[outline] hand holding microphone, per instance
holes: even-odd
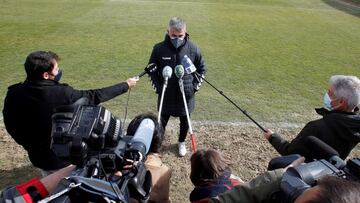
[[[136,84],[136,82],[140,79],[138,78],[140,77],[137,76],[127,79],[127,81],[126,81],[129,87],[129,89],[133,88]]]

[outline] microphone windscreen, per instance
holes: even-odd
[[[187,55],[184,55],[183,60],[182,58],[181,63],[183,66],[186,74],[190,74],[196,71],[196,67],[195,66],[191,60]]]
[[[175,68],[175,75],[180,79],[183,77],[184,73],[184,69],[183,65],[177,65]]]
[[[165,66],[163,69],[162,74],[164,79],[165,78],[170,78],[172,74],[173,71],[171,67],[169,66]]]
[[[153,120],[146,118],[147,119],[143,119],[137,129],[132,139],[131,140],[132,143],[140,143],[144,145],[146,150],[145,153],[146,154],[148,153],[152,140],[155,127]],[[143,151],[142,153],[144,153]]]
[[[323,159],[328,160],[332,157],[335,156],[339,156],[338,152],[335,150],[330,146],[318,138],[313,136],[310,136],[306,138],[306,142],[305,140],[307,146],[310,151],[311,155],[316,159]]]

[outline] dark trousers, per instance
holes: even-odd
[[[186,138],[189,127],[186,116],[181,116],[179,117],[180,123],[180,132],[178,140],[178,142],[184,142]],[[162,114],[161,117],[161,123],[164,128],[164,130],[166,126],[170,117],[170,115],[166,115]]]

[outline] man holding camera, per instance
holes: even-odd
[[[306,147],[306,138],[309,136],[313,136],[318,138],[330,146],[337,151],[342,159],[346,159],[346,158],[354,147],[360,142],[360,116],[358,106],[360,103],[360,80],[355,76],[334,75],[330,79],[330,85],[328,91],[324,97],[324,103],[327,109],[316,109],[319,114],[323,116],[321,119],[309,122],[302,130],[295,139],[290,142],[285,140],[271,130],[267,130],[264,134],[266,138],[281,155],[295,154],[299,154],[306,157],[308,162],[309,161],[314,158],[314,154]]]
[[[174,69],[177,65],[182,65],[181,61],[187,56],[195,66],[197,74],[201,75],[201,77],[197,77],[193,74],[186,74],[182,77],[183,81],[185,95],[189,114],[193,112],[195,105],[195,92],[199,90],[201,83],[202,77],[205,77],[206,67],[199,48],[191,41],[189,36],[186,31],[186,23],[181,19],[177,17],[174,17],[170,19],[166,35],[164,41],[155,45],[149,60],[149,63],[155,63],[159,68],[154,74],[150,74],[152,82],[158,96],[158,109],[159,107],[161,98],[162,86],[164,80],[162,76],[162,71],[165,66],[169,66]],[[179,156],[185,156],[187,151],[185,145],[185,140],[189,127],[187,120],[186,112],[181,91],[180,90],[177,78],[174,76],[169,78],[168,85],[165,94],[161,115],[161,121],[164,128],[166,127],[170,116],[179,117],[180,121],[180,131],[178,141]]]
[[[23,146],[28,153],[30,160],[34,166],[40,168],[44,176],[69,164],[57,158],[50,148],[51,138],[52,118],[55,108],[64,105],[69,105],[84,97],[87,98],[90,104],[98,104],[109,100],[127,91],[135,85],[138,79],[130,78],[125,82],[120,83],[99,89],[87,90],[78,90],[66,84],[59,83],[62,73],[58,63],[60,59],[58,55],[50,51],[35,51],[28,55],[24,64],[27,77],[24,82],[15,84],[9,87],[4,104],[3,114],[5,126],[7,130],[17,143]]]

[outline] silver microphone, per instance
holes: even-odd
[[[173,70],[172,69],[170,66],[165,66],[162,71],[162,75],[165,80],[166,85],[168,80],[170,78],[171,78]]]

